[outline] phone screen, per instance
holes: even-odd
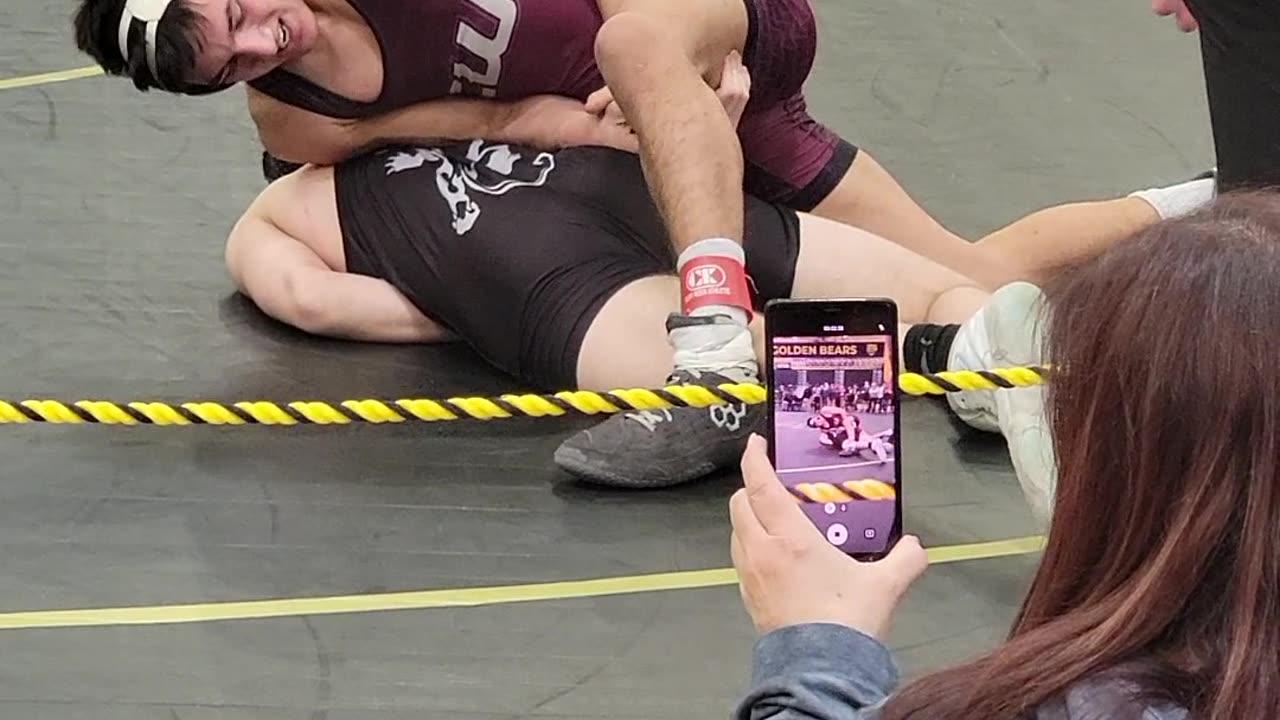
[[[765,310],[769,351],[770,451],[778,476],[829,541],[850,555],[876,557],[889,551],[900,535],[900,473],[898,459],[899,407],[895,381],[897,340],[896,305],[885,300],[843,300],[835,301],[784,301]]]

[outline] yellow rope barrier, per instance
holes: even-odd
[[[249,401],[227,404],[206,401],[178,403],[83,400],[68,403],[47,399],[0,401],[0,425],[25,423],[184,426],[196,425],[342,425],[354,423],[401,423],[413,420],[433,422],[467,419],[488,420],[521,417],[558,417],[573,413],[589,415],[679,407],[706,407],[718,404],[757,404],[767,401],[767,390],[760,384],[742,383],[713,386],[675,385],[659,389],[619,389],[607,392],[563,391],[552,394],[507,394],[497,397],[456,397],[447,399],[347,400],[339,402],[297,401],[282,404],[268,401]],[[1048,376],[1048,367],[1013,367],[976,371],[963,371],[928,374],[903,373],[899,378],[899,388],[908,395],[939,395],[955,392],[1009,389],[1043,384]]]

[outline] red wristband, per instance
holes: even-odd
[[[711,305],[727,305],[745,310],[749,320],[753,314],[752,303],[744,265],[734,258],[721,255],[702,255],[688,262],[681,271],[682,294],[682,310],[686,315],[699,308]]]

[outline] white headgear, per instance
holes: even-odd
[[[128,42],[130,29],[134,20],[145,23],[145,48],[147,64],[158,85],[160,81],[156,61],[156,41],[158,25],[172,0],[127,0],[122,13],[118,33],[119,48],[123,57],[127,60],[130,54]]]

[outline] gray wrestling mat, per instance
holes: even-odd
[[[580,421],[512,420],[411,427],[130,429],[114,427],[0,427],[0,626],[3,630],[0,715],[13,718],[334,720],[724,717],[746,683],[752,635],[734,587],[713,582],[709,588],[599,596],[600,586],[542,587],[545,581],[624,578],[613,590],[641,589],[631,576],[725,568],[728,564],[726,500],[738,479],[729,475],[671,491],[636,494],[600,492],[569,481],[550,464],[552,450]],[[238,95],[190,101],[136,95],[124,82],[87,78],[0,90],[0,158],[2,397],[218,399],[487,394],[515,389],[464,351],[357,346],[306,338],[270,324],[233,296],[220,259],[225,232],[261,185],[258,153]],[[1207,168],[1211,155],[1195,42],[1148,15],[1145,0],[961,0],[945,3],[818,1],[824,45],[810,94],[817,113],[870,149],[924,205],[957,230],[976,234],[1040,206],[1170,182]],[[1000,445],[961,443],[933,401],[909,400],[904,420],[906,527],[934,547],[1026,536],[1034,530]],[[1026,555],[936,565],[912,592],[890,638],[909,674],[985,649],[1005,633],[1035,562]],[[82,67],[69,36],[70,3],[14,2],[0,7],[0,79]],[[379,593],[499,586],[498,600],[543,592],[534,602],[428,609],[423,604],[466,595],[407,596],[403,611]],[[659,587],[675,587],[688,575],[662,576]],[[42,611],[88,608],[74,618]]]

